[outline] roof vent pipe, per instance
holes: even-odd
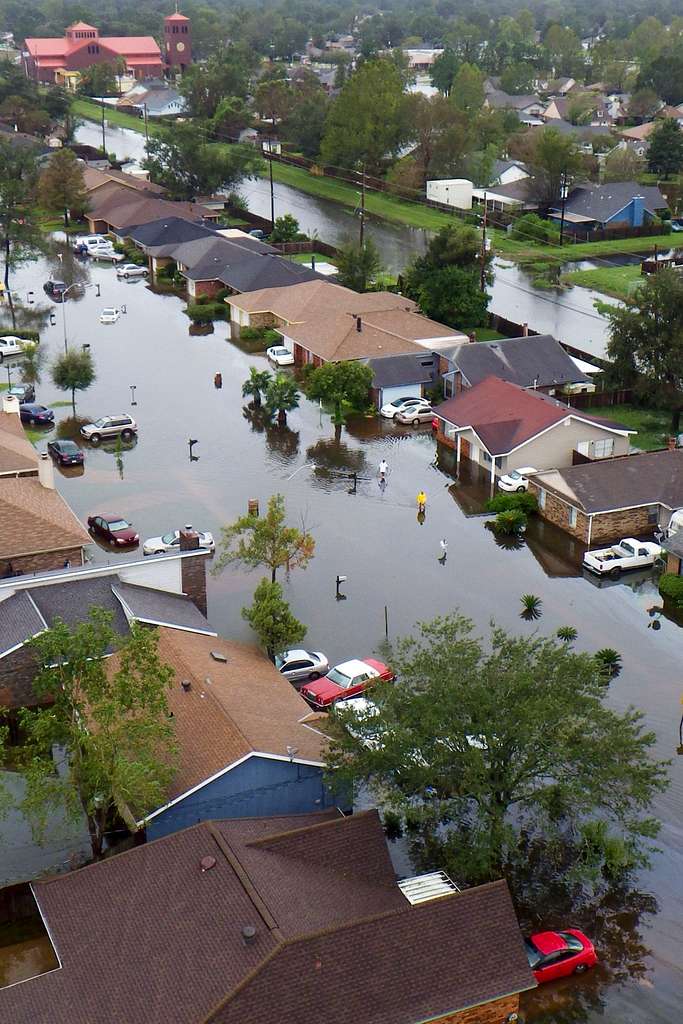
[[[245,946],[253,945],[255,943],[257,932],[255,927],[251,925],[247,925],[242,928],[242,939]]]
[[[356,320],[356,328],[358,332],[362,332],[362,320],[360,316],[358,316]]]
[[[184,692],[189,692],[191,689],[191,681],[186,679],[181,681],[181,686]]]

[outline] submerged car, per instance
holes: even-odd
[[[32,424],[44,426],[45,425],[52,425],[54,422],[54,412],[50,409],[39,403],[24,403],[20,404],[20,418],[22,422]]]
[[[504,491],[521,493],[528,490],[529,482],[528,477],[534,475],[539,471],[532,467],[522,467],[502,476],[498,482],[498,488]]]
[[[80,432],[83,437],[94,445],[98,445],[102,439],[115,438],[120,435],[123,441],[128,441],[132,440],[138,429],[136,422],[128,415],[123,415],[102,417],[93,423],[84,424],[81,428]]]
[[[160,554],[170,551],[175,551],[180,549],[180,530],[175,530],[158,537],[149,538],[143,542],[143,555],[156,554]],[[205,531],[206,532],[198,531],[199,541],[199,547],[213,551],[215,550],[215,542],[212,533]]]
[[[106,307],[103,311],[99,319],[101,324],[113,324],[117,322],[120,317],[120,309],[112,307]]]
[[[302,649],[291,649],[275,656],[275,664],[281,674],[295,684],[299,682],[318,679],[329,671],[329,663],[325,654],[321,652],[314,652]]]
[[[136,277],[146,277],[149,272],[147,267],[135,264],[127,263],[117,267],[116,272],[117,277],[126,279]]]
[[[286,348],[282,346],[272,346],[265,351],[268,358],[279,366],[294,365],[294,355]]]
[[[139,535],[128,521],[120,515],[113,513],[103,513],[87,517],[88,528],[96,535],[118,546],[132,546],[139,544]]]
[[[625,538],[611,547],[585,552],[582,565],[587,569],[599,575],[618,576],[624,571],[651,567],[662,554],[662,550],[657,543],[639,541],[633,538]]]
[[[383,405],[380,409],[380,414],[383,418],[394,419],[398,413],[403,411],[410,406],[429,406],[429,402],[425,399],[418,397],[412,397],[408,396],[395,399],[391,402]]]
[[[573,974],[580,974],[597,964],[598,960],[593,943],[580,931],[573,928],[565,931],[547,931],[534,934],[524,941],[529,964],[538,983],[543,983]]]
[[[48,453],[62,466],[82,465],[84,462],[84,454],[80,448],[71,440],[53,440],[48,443],[47,448]]]
[[[329,671],[323,678],[302,687],[301,694],[315,709],[327,710],[337,701],[363,694],[367,688],[376,682],[394,680],[394,672],[385,664],[370,657],[362,660],[355,659],[339,664]]]

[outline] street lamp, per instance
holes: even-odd
[[[74,288],[80,287],[84,289],[96,288],[96,296],[100,298],[100,287],[99,283],[90,284],[86,285],[82,285],[78,282],[74,282],[65,289],[61,294],[61,299],[63,318],[63,325],[64,347],[65,353],[68,352],[67,329],[65,308],[66,298],[69,292]]]

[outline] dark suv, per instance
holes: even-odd
[[[20,384],[11,385],[7,391],[7,395],[17,397],[20,403],[31,403],[35,401],[35,390],[33,385],[28,383],[18,383]]]

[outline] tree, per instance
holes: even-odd
[[[227,99],[238,97],[245,100],[249,91],[250,74],[258,59],[257,55],[247,47],[242,45],[222,45],[220,51],[212,55],[204,64],[194,63],[186,70],[181,79],[179,89],[186,102],[189,117],[208,120],[214,117],[221,102]],[[215,19],[214,11],[211,19]]]
[[[453,82],[459,68],[460,62],[452,49],[446,48],[436,59],[432,64],[430,73],[431,83],[437,89],[445,96],[449,96],[452,88]]]
[[[271,582],[263,578],[255,590],[252,606],[242,608],[242,617],[249,623],[267,652],[269,659],[274,660],[275,654],[299,643],[304,639],[307,629],[291,612],[288,603],[284,600],[281,585],[276,582]]]
[[[665,180],[669,178],[671,174],[677,173],[683,166],[683,133],[676,120],[667,118],[662,121],[652,132],[648,139],[650,143],[647,155],[648,163],[648,169],[652,172],[663,176]]]
[[[275,582],[278,569],[284,567],[289,571],[296,568],[305,569],[314,554],[315,541],[302,524],[302,529],[286,525],[286,514],[284,497],[280,494],[271,495],[265,516],[246,515],[238,518],[232,525],[221,527],[223,549],[220,553],[213,572],[218,574],[229,564],[238,561],[250,569],[266,566],[271,570],[271,582]]]
[[[379,253],[371,239],[367,239],[362,247],[350,241],[339,247],[336,258],[338,271],[337,279],[339,284],[351,289],[362,293],[371,289],[382,269]]]
[[[193,200],[197,195],[212,195],[219,189],[228,189],[246,177],[258,175],[264,164],[254,147],[243,145],[218,146],[206,142],[201,132],[193,124],[175,124],[173,129],[152,137],[146,142],[146,156],[142,164],[149,172],[154,181],[166,187],[173,199]]]
[[[535,197],[544,205],[553,205],[559,201],[563,182],[569,184],[581,174],[583,165],[581,155],[572,136],[562,135],[556,128],[545,127],[536,131],[530,150],[529,161],[533,173],[531,187]]]
[[[288,412],[299,407],[299,393],[294,379],[286,374],[278,373],[268,384],[265,395],[266,408],[272,414],[277,411],[279,424],[286,424]]]
[[[56,387],[63,391],[70,391],[74,417],[76,412],[75,399],[75,392],[85,390],[90,387],[96,378],[96,374],[93,360],[89,350],[82,350],[72,349],[56,357],[51,369],[51,376]]]
[[[487,308],[490,297],[481,287],[481,240],[477,231],[469,226],[450,225],[442,229],[432,238],[424,255],[416,258],[407,268],[404,274],[404,290],[406,295],[418,302],[423,313],[440,321],[463,328],[483,325],[486,321]],[[489,280],[488,268],[491,257],[487,253],[484,271],[484,283]]]
[[[409,158],[419,167],[421,179],[416,187],[423,189],[427,179],[440,170],[448,175],[469,150],[475,148],[476,143],[475,132],[466,115],[456,107],[453,102],[442,96],[427,97],[419,93],[406,95],[405,102],[409,139],[415,144]]]
[[[608,344],[608,355],[613,364],[611,371],[622,386],[635,388],[639,395],[654,405],[670,409],[672,416],[671,431],[674,435],[678,433],[683,400],[683,281],[674,270],[663,270],[645,279],[623,306],[610,307],[606,314],[610,322],[610,338]]]
[[[242,130],[251,124],[251,114],[245,100],[240,97],[231,96],[220,99],[213,116],[208,122],[212,135],[223,141],[235,141]]]
[[[308,381],[308,395],[312,398],[334,405],[333,421],[338,425],[343,424],[345,408],[360,409],[367,405],[373,377],[371,367],[355,361],[327,362],[314,369]]]
[[[329,101],[324,91],[321,89],[311,94],[297,97],[282,129],[284,136],[296,145],[306,157],[313,159],[317,158],[319,153],[329,106]],[[340,69],[344,67],[343,63],[339,65]]]
[[[249,376],[242,386],[242,396],[247,397],[251,396],[254,408],[260,408],[262,401],[262,396],[266,391],[272,379],[269,371],[265,370],[259,370],[255,367],[251,365]]]
[[[292,214],[285,214],[275,219],[274,225],[270,237],[270,242],[290,242],[296,240],[300,232],[299,222]]]
[[[25,343],[23,350],[22,367],[22,377],[24,382],[35,385],[41,382],[42,372],[47,356],[47,350],[37,342],[32,343]]]
[[[632,150],[625,146],[624,148],[616,148],[605,158],[604,169],[604,182],[627,181],[637,181],[644,170],[646,165],[645,159]]]
[[[69,227],[69,214],[82,215],[88,207],[89,203],[84,181],[83,166],[78,160],[72,150],[63,147],[53,154],[48,165],[42,173],[39,180],[39,199],[47,210],[60,209],[63,213],[65,229]]]
[[[569,882],[579,877],[596,885],[646,862],[659,826],[647,813],[654,795],[666,788],[665,764],[650,759],[656,736],[642,728],[642,714],[631,708],[620,714],[605,704],[605,676],[595,656],[576,652],[556,637],[517,637],[494,626],[486,643],[474,635],[473,622],[455,613],[420,625],[417,635],[400,641],[390,660],[402,684],[383,683],[373,687],[373,715],[348,709],[332,722],[333,738],[327,765],[342,782],[369,787],[375,800],[409,825],[413,852],[424,866],[437,863],[454,877],[470,885],[505,876],[519,898],[526,881],[537,895],[542,878]]]
[[[628,105],[629,116],[640,119],[646,119],[654,115],[659,107],[659,98],[652,88],[645,87],[636,90],[631,96]]]
[[[507,67],[501,76],[501,89],[509,94],[516,95],[529,95],[532,91],[535,71],[532,65],[526,62],[520,62]]]
[[[270,119],[274,126],[284,119],[292,109],[293,103],[293,94],[288,82],[282,79],[265,79],[260,82],[254,93],[254,110]]]
[[[471,118],[478,114],[482,107],[484,100],[484,91],[483,87],[484,75],[478,68],[468,63],[463,63],[454,78],[450,94],[451,102],[461,111]]]
[[[5,139],[0,139],[0,243],[3,261],[5,294],[8,298],[13,326],[16,327],[16,317],[9,284],[10,272],[31,259],[35,259],[43,243],[42,234],[38,225],[35,201],[38,177],[37,149],[30,145],[17,145]]]
[[[86,814],[94,858],[101,856],[107,831],[118,816],[129,822],[163,803],[175,770],[174,731],[166,696],[174,672],[159,659],[156,632],[133,622],[125,641],[112,629],[111,616],[100,609],[93,609],[88,620],[72,628],[60,620],[29,642],[40,666],[32,686],[42,702],[50,706],[20,711],[20,724],[25,740],[19,752],[19,762],[28,787],[22,807],[39,835],[44,834],[51,808],[62,805],[70,814]],[[61,750],[65,771],[56,773],[52,750]],[[113,647],[117,652],[111,660],[108,655]]]
[[[362,163],[370,174],[379,173],[386,158],[395,155],[400,148],[407,133],[407,127],[404,115],[405,107],[402,77],[397,67],[388,60],[366,60],[349,79],[329,108],[321,148],[321,159],[326,164],[348,168],[355,168]]]
[[[98,97],[110,96],[117,93],[117,77],[116,66],[112,63],[100,63],[89,66],[81,72],[77,90],[84,95]]]

